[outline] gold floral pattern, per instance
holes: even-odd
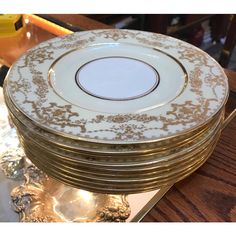
[[[181,126],[179,130],[185,130],[185,127],[196,127],[205,122],[215,113],[220,109],[227,96],[227,80],[219,65],[205,53],[186,43],[163,35],[137,31],[123,30],[116,30],[99,30],[88,32],[84,32],[50,40],[31,50],[12,68],[12,72],[9,76],[9,84],[8,88],[11,97],[20,107],[23,104],[27,105],[27,109],[31,108],[28,115],[33,117],[41,124],[57,131],[88,138],[107,139],[107,134],[109,134],[109,139],[121,141],[128,140],[144,140],[161,137],[172,134],[172,127]],[[151,114],[146,113],[134,114],[119,114],[111,115],[99,114],[89,118],[82,117],[80,113],[71,105],[65,105],[52,101],[47,102],[48,96],[50,89],[44,75],[37,65],[49,61],[54,61],[58,56],[55,52],[59,51],[63,54],[72,49],[80,49],[97,42],[96,41],[104,43],[119,42],[130,42],[144,46],[158,49],[167,50],[169,54],[173,55],[183,63],[187,63],[191,66],[187,69],[189,80],[188,88],[191,92],[194,100],[180,99],[172,102],[167,106],[170,108],[163,113]],[[32,84],[22,75],[27,68],[32,75]],[[211,91],[214,96],[206,96],[203,87]],[[30,93],[36,94],[37,98],[32,101],[30,98]],[[24,99],[19,102],[19,94],[24,94]],[[217,107],[212,108],[211,103],[218,103]],[[217,89],[220,89],[221,94],[217,94]]]
[[[195,70],[190,72],[190,76],[191,80],[190,81],[191,87],[191,91],[195,92],[198,95],[202,96],[202,90],[201,92],[202,83],[203,83],[201,79],[200,79],[202,74],[204,73],[201,71],[201,67],[199,66],[195,68]]]
[[[108,31],[107,30],[101,31],[93,31],[93,34],[97,36],[98,37],[102,37],[106,39],[111,39],[115,41],[117,41],[121,39],[134,38],[136,37],[138,33],[127,30],[120,30],[116,29],[112,29]]]
[[[216,66],[215,63],[214,64],[212,60],[209,60],[209,56],[207,54],[192,46],[187,44],[188,45],[182,46],[178,49],[178,53],[180,54],[179,60],[180,59],[186,60],[191,63],[195,63],[198,66],[205,66],[211,69],[211,68]]]
[[[136,38],[139,43],[145,44],[151,46],[155,48],[170,49],[171,47],[170,43],[169,45],[166,44],[166,40],[167,40],[166,36],[164,36],[160,34],[153,34],[149,37],[143,37],[142,35],[138,35]]]
[[[20,81],[22,82],[16,82],[10,81],[11,92],[12,91],[14,93],[21,92],[23,91],[25,93],[29,92],[31,88],[31,84],[25,79],[24,78]]]
[[[45,125],[54,125],[63,128],[67,126],[69,121],[74,118],[76,118],[75,121],[71,121],[70,124],[71,127],[80,127],[80,132],[84,133],[86,131],[85,126],[87,121],[84,119],[77,119],[80,115],[76,112],[72,112],[72,107],[71,105],[59,106],[55,103],[50,103],[49,106],[45,107],[40,107],[33,101],[27,101],[27,103],[31,103],[32,105],[32,113],[35,113],[41,122]]]
[[[225,82],[222,79],[223,76],[225,76],[221,73],[220,75],[216,75],[214,76],[216,77],[212,78],[211,74],[207,74],[205,78],[204,79],[205,83],[210,87],[211,87],[214,94],[216,98],[218,98],[217,91],[216,93],[216,88],[220,86],[223,87],[225,86]]]
[[[37,72],[33,74],[32,79],[33,83],[37,85],[37,89],[36,89],[35,93],[42,98],[45,98],[48,91],[48,86],[42,75],[42,73],[38,72]]]

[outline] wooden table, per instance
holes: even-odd
[[[187,178],[173,186],[168,192],[153,208],[144,218],[142,222],[151,222],[155,221],[164,222],[230,222],[236,222],[236,119],[234,119],[225,129],[222,133],[220,140],[214,152],[204,165],[197,170],[197,171]],[[227,109],[227,113],[236,107],[236,93],[231,93],[226,107]],[[236,82],[236,72],[234,78]]]
[[[142,222],[175,222],[184,221],[199,222],[212,221],[236,221],[236,119],[234,119],[224,130],[217,146],[213,154],[205,164],[189,177],[173,186],[169,191],[152,209],[144,218]],[[20,42],[15,41],[6,43],[8,49],[1,47],[0,52],[1,60],[6,62],[7,65],[11,65],[19,56],[29,48],[41,42],[50,38],[55,37],[53,34],[39,28],[29,22],[24,35]],[[236,107],[236,93],[231,92],[226,107],[227,114]],[[236,72],[226,70],[229,79],[231,91],[236,91]],[[27,32],[30,32],[30,37],[27,37]]]

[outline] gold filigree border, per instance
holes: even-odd
[[[184,125],[188,130],[207,121],[214,113],[217,109],[210,105],[217,102],[219,110],[223,106],[227,97],[228,89],[226,78],[224,73],[214,61],[209,59],[207,54],[186,43],[161,35],[136,31],[118,30],[105,30],[103,31],[92,31],[82,35],[87,35],[85,39],[81,39],[79,34],[49,41],[29,51],[20,62],[24,61],[24,65],[16,64],[8,75],[9,84],[8,88],[11,98],[18,107],[20,102],[17,98],[21,93],[24,97],[23,106],[31,107],[30,114],[26,115],[37,117],[37,122],[44,127],[51,127],[56,132],[66,133],[70,136],[76,135],[64,129],[69,127],[77,131],[77,134],[83,139],[108,139],[100,134],[105,133],[113,134],[108,140],[119,141],[139,141],[158,138],[163,136],[156,131],[160,130],[168,136],[172,136],[171,127],[180,125]],[[107,39],[115,41],[133,39],[142,44],[149,46],[165,49],[175,49],[180,56],[179,60],[190,62],[193,67],[189,72],[189,78],[190,90],[196,95],[196,101],[187,100],[182,103],[171,103],[169,111],[164,115],[155,116],[146,114],[102,115],[97,115],[89,120],[81,117],[79,113],[73,110],[72,105],[60,105],[55,102],[51,102],[46,106],[48,90],[48,85],[45,80],[41,71],[37,69],[38,64],[42,64],[48,60],[53,60],[54,52],[59,48],[63,48],[67,50],[72,50],[84,47],[95,41],[98,37],[101,39]],[[33,84],[30,84],[24,77],[22,71],[28,67],[33,79]],[[214,96],[210,98],[204,97],[202,87],[203,83],[213,92]],[[29,91],[34,91],[38,100],[30,100]],[[13,70],[17,70],[18,77],[16,81],[12,77]],[[106,124],[108,127],[98,129],[96,124]],[[155,127],[147,126],[153,122],[160,124]],[[155,131],[156,135],[146,136],[151,131]],[[208,68],[209,73],[204,72],[202,68]],[[221,96],[215,91],[221,89]],[[26,109],[21,109],[23,113],[27,113]],[[204,79],[199,78],[204,75]],[[91,129],[91,127],[96,127],[96,129]],[[216,73],[215,69],[219,70]]]

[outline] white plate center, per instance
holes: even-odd
[[[100,58],[89,62],[84,65],[77,71],[76,76],[76,81],[78,85],[82,90],[91,95],[97,97],[104,99],[113,100],[128,100],[138,98],[146,95],[153,91],[158,85],[159,81],[159,75],[157,71],[151,66],[139,60],[130,58],[120,57],[108,57],[106,58]]]

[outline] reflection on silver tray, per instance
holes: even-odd
[[[15,211],[19,213],[21,221],[26,222],[102,222],[121,222],[126,220],[130,214],[130,208],[125,195],[112,195],[92,193],[82,190],[69,187],[51,178],[49,178],[41,171],[31,164],[26,170],[25,176],[26,180],[25,184],[18,187],[12,191],[11,196],[14,206]]]

